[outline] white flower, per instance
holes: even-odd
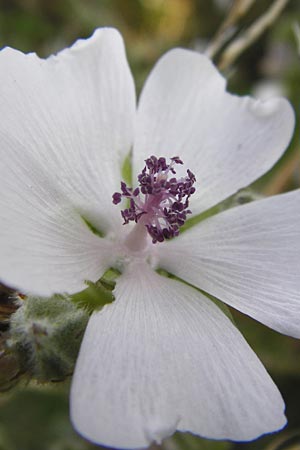
[[[196,191],[189,201],[193,216],[215,205],[249,184],[270,169],[283,153],[293,135],[294,117],[289,103],[281,98],[262,102],[225,93],[225,81],[205,56],[186,50],[174,49],[161,58],[147,80],[136,112],[134,87],[120,35],[113,29],[99,29],[90,39],[78,41],[73,47],[45,60],[7,48],[0,53],[1,93],[1,151],[0,168],[1,198],[0,238],[1,248],[0,273],[2,281],[24,292],[44,296],[64,292],[73,293],[83,289],[85,280],[97,281],[108,268],[117,266],[122,271],[114,290],[115,301],[92,315],[86,331],[75,371],[71,393],[71,414],[74,425],[81,434],[94,442],[120,448],[139,448],[170,435],[177,429],[216,439],[249,440],[285,426],[284,404],[279,392],[260,362],[231,321],[199,289],[210,294],[280,332],[300,338],[300,226],[300,192],[296,191],[233,208],[204,220],[172,240],[154,244],[142,228],[131,223],[123,225],[119,206],[112,204],[112,194],[120,191],[121,167],[124,159],[133,147],[133,183],[150,155],[182,158],[185,164],[196,176]],[[159,275],[156,268],[164,269],[187,283]],[[103,238],[93,234],[82,217],[103,233]]]

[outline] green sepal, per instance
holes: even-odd
[[[103,276],[100,280],[95,283],[88,281],[86,283],[88,287],[84,290],[71,296],[72,301],[77,304],[81,307],[85,308],[90,312],[96,309],[102,308],[105,305],[113,302],[115,298],[113,292],[115,286],[116,280],[120,273],[114,269],[109,269]]]

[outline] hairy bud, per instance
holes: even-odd
[[[20,359],[20,363],[23,371],[27,372],[34,378],[39,381],[44,381],[61,380],[73,372],[74,366],[88,318],[88,313],[84,310],[77,307],[68,297],[60,296],[55,296],[49,299],[34,297],[26,297],[22,306],[11,316],[10,335],[10,346],[14,348]]]

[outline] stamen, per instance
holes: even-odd
[[[162,242],[167,239],[171,239],[179,234],[179,228],[186,222],[187,215],[192,213],[188,208],[190,196],[195,192],[194,184],[196,179],[193,173],[188,169],[187,176],[177,179],[174,176],[169,179],[169,174],[176,174],[174,165],[183,163],[178,156],[170,158],[170,164],[167,164],[164,156],[159,158],[152,156],[145,160],[146,165],[138,176],[139,187],[134,189],[127,186],[125,182],[121,182],[121,192],[114,193],[112,197],[114,204],[119,204],[123,198],[129,199],[129,207],[120,212],[124,220],[124,224],[128,224],[131,221],[138,222],[144,225],[152,238],[152,243]]]

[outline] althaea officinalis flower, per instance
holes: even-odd
[[[71,416],[75,428],[90,441],[118,448],[140,448],[171,435],[175,430],[188,431],[212,439],[250,440],[262,434],[285,426],[284,403],[278,390],[260,362],[229,318],[204,293],[209,294],[282,333],[300,338],[300,194],[299,190],[232,208],[205,219],[180,234],[180,228],[186,220],[214,206],[248,185],[269,170],[285,151],[293,133],[294,113],[285,99],[263,101],[231,95],[225,91],[225,81],[208,58],[193,51],[174,49],[160,59],[146,81],[137,108],[133,80],[127,63],[122,39],[115,29],[98,29],[90,39],[80,40],[70,48],[46,59],[7,48],[0,53],[1,79],[1,158],[0,279],[24,293],[48,297],[55,293],[75,293],[85,288],[85,280],[97,281],[111,267],[120,271],[114,291],[115,301],[92,314],[83,340],[74,375],[71,392]],[[121,168],[130,151],[132,155],[132,185],[122,181]],[[92,224],[100,233],[94,234],[86,223]],[[169,278],[160,274],[159,268],[174,276]]]

